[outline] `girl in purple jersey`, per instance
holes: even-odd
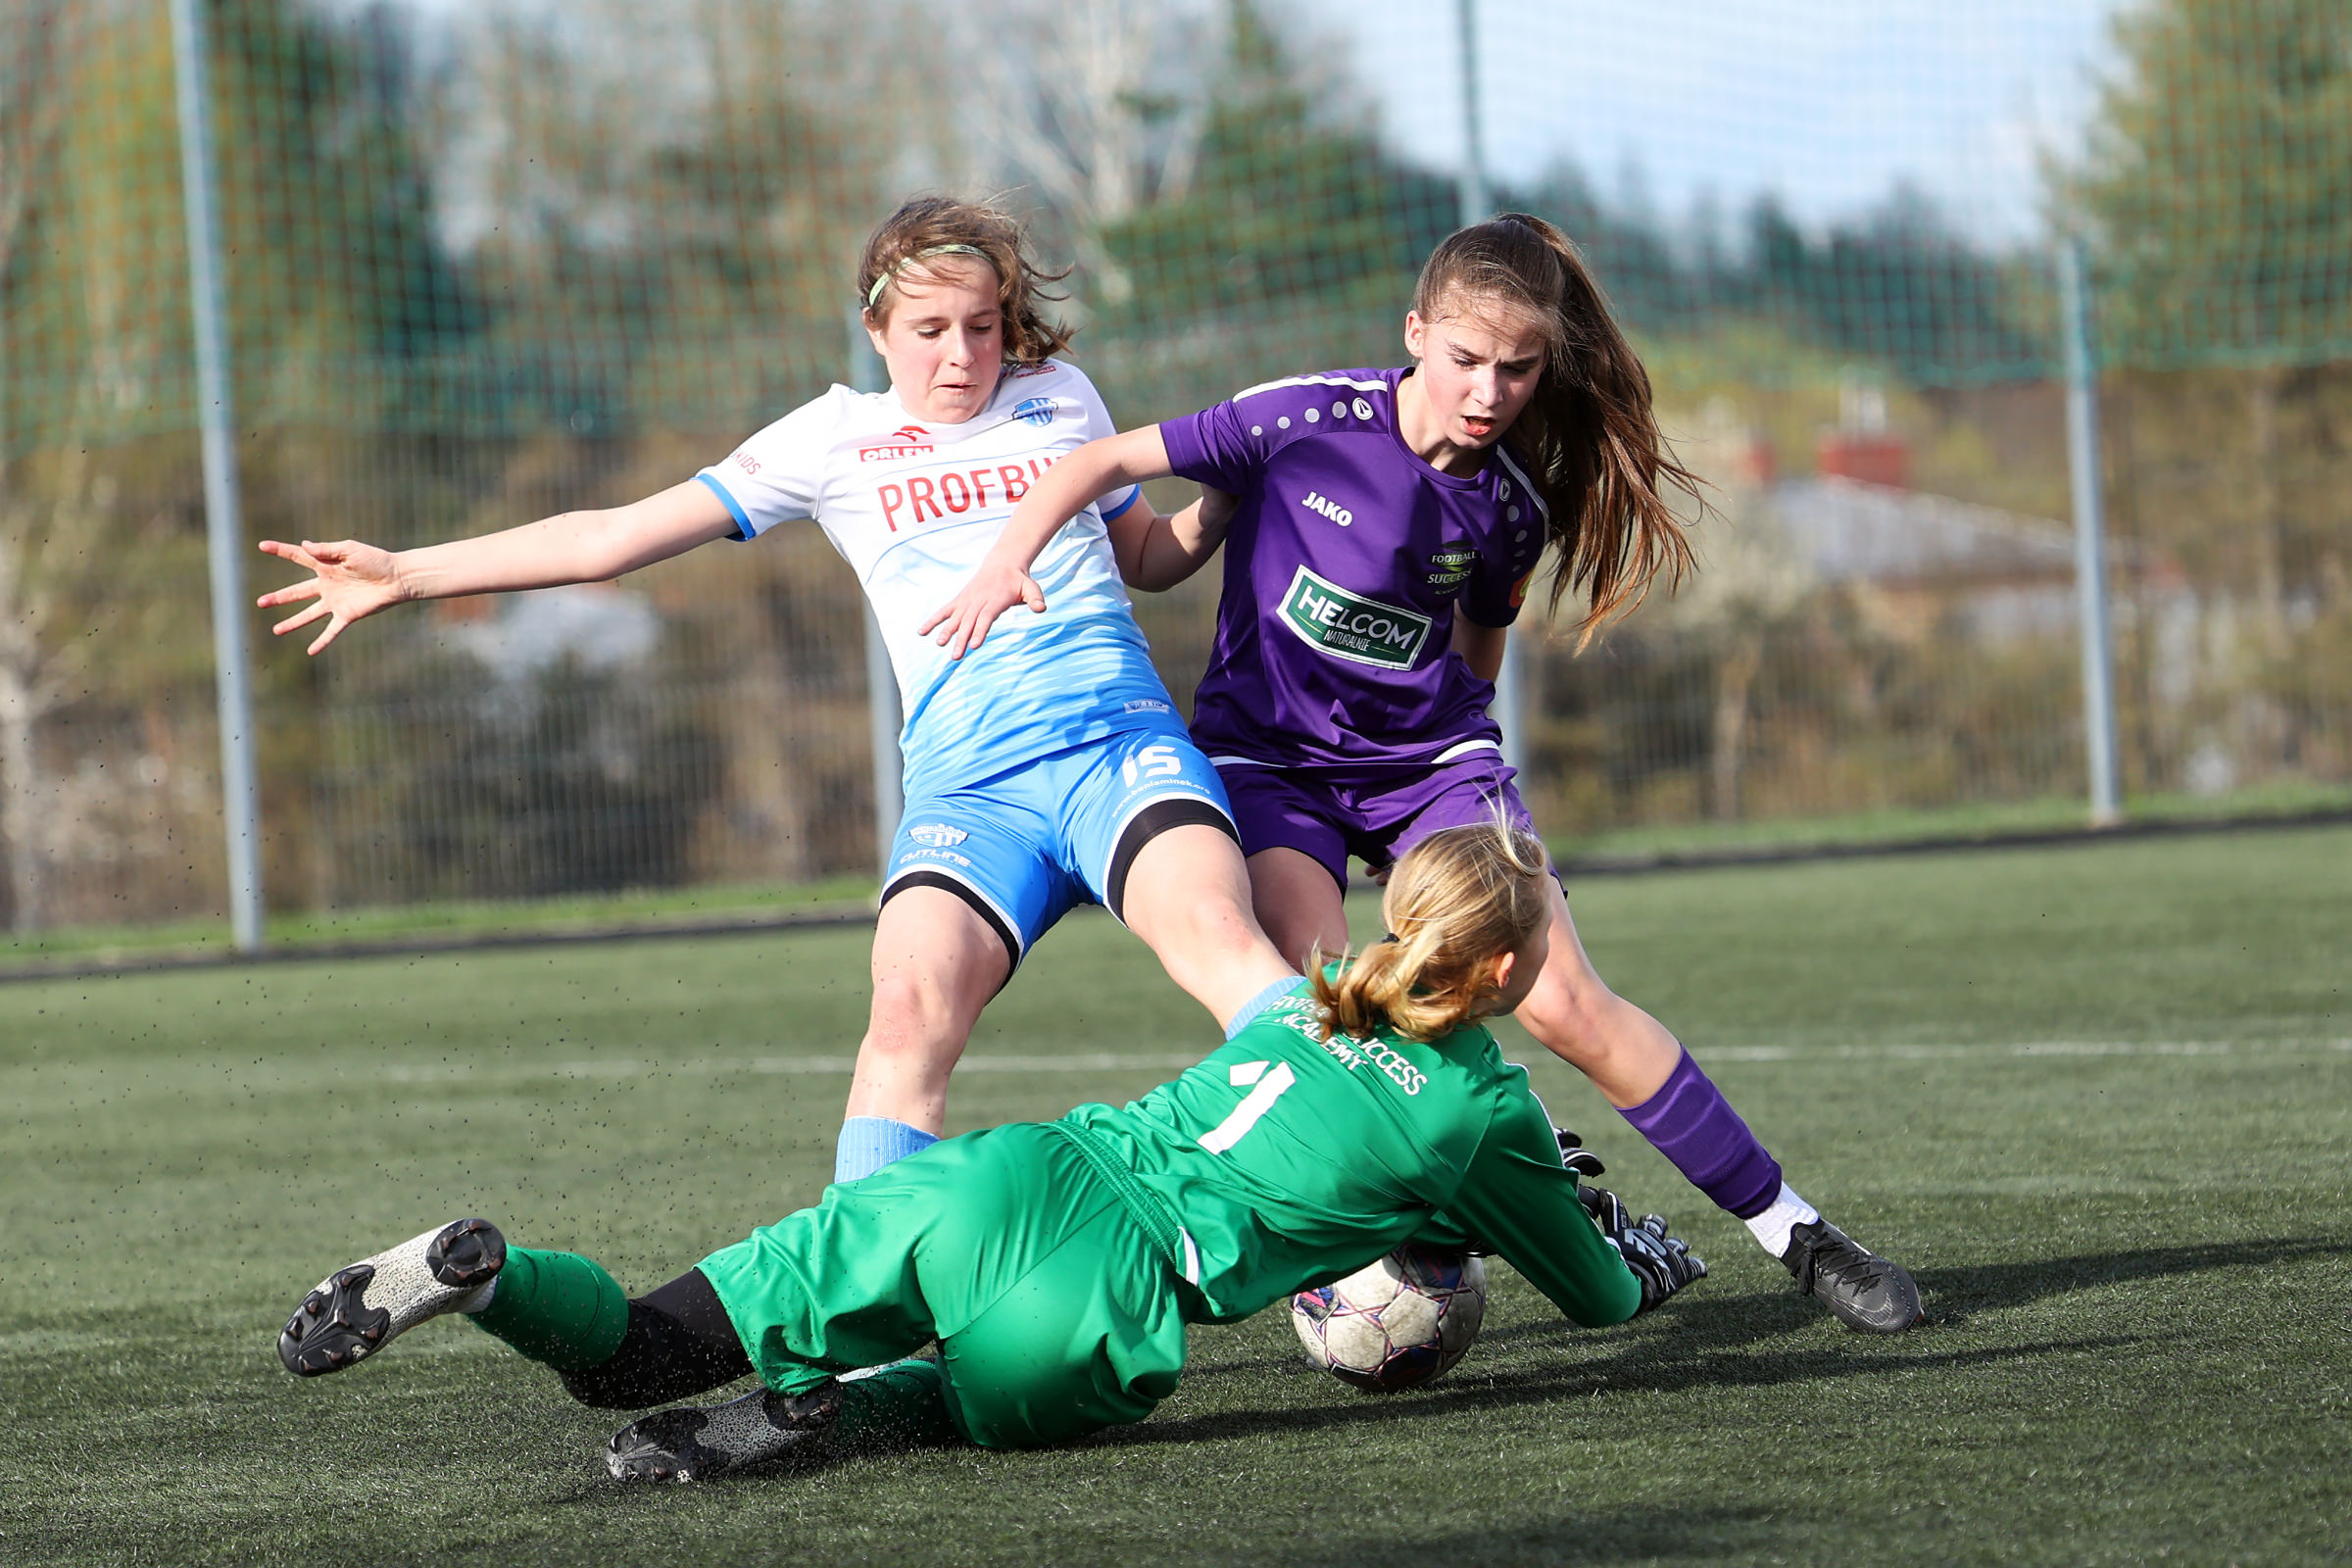
[[[1671,585],[1692,564],[1688,538],[1661,489],[1696,493],[1698,480],[1672,458],[1654,420],[1648,377],[1568,238],[1542,219],[1511,213],[1452,234],[1428,259],[1403,327],[1412,367],[1301,375],[1253,387],[1202,413],[1094,442],[1065,458],[1026,497],[977,574],[926,628],[954,655],[980,644],[996,617],[1018,603],[1042,612],[1045,598],[1025,568],[1052,534],[1105,489],[1175,473],[1233,497],[1119,540],[1121,571],[1136,588],[1171,588],[1227,544],[1216,644],[1198,695],[1192,733],[1218,767],[1236,810],[1259,920],[1285,955],[1344,948],[1348,857],[1385,867],[1428,833],[1503,812],[1527,822],[1489,710],[1507,636],[1547,545],[1555,552],[1549,604],[1582,594],[1585,635],[1635,606],[1662,573]],[[1799,1287],[1855,1328],[1899,1333],[1923,1318],[1912,1278],[1821,1218],[1672,1033],[1597,976],[1555,886],[1547,965],[1516,1017],[1542,1044],[1586,1074],[1627,1120],[1793,1272]]]

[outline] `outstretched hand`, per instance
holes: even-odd
[[[930,635],[935,643],[947,648],[950,660],[959,660],[966,651],[979,648],[998,617],[1016,604],[1026,604],[1033,612],[1042,614],[1048,608],[1041,588],[1026,571],[986,560],[957,595],[918,628],[918,635]]]
[[[272,626],[272,634],[282,636],[324,618],[328,622],[309,646],[307,653],[318,656],[350,624],[404,598],[393,555],[380,548],[350,540],[327,543],[306,541],[299,546],[266,539],[259,548],[315,573],[311,579],[260,596],[258,607],[271,609],[311,600],[316,603]]]

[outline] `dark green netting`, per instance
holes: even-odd
[[[2053,246],[2079,234],[2092,264],[2128,788],[2239,806],[2342,790],[2352,759],[2352,13],[2330,0],[2164,0],[2105,9],[1996,0],[1911,33],[1863,5],[1668,5],[1645,21],[1525,0],[1478,0],[1487,193],[1566,225],[1637,333],[1683,450],[1716,486],[1701,577],[1577,659],[1560,639],[1531,662],[1530,795],[1557,836],[1981,807],[2079,798],[2082,773]],[[1186,411],[1279,373],[1393,361],[1415,267],[1461,216],[1456,36],[1446,8],[1320,8],[1298,19],[1238,0],[995,0],[847,8],[785,0],[692,0],[678,5],[219,0],[208,6],[239,443],[251,533],[419,543],[650,492],[848,372],[849,279],[863,232],[910,191],[1003,192],[1067,280],[1079,354],[1124,424]],[[0,900],[20,925],[211,915],[221,898],[195,399],[169,24],[163,0],[14,0],[0,16]],[[259,668],[270,889],[282,906],[804,878],[865,867],[872,835],[864,662],[854,583],[814,533],[685,562],[547,606],[445,606],[371,622],[318,665],[270,647]],[[1187,697],[1205,654],[1207,586],[1142,606],[1171,686]]]

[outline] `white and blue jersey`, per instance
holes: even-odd
[[[996,621],[983,645],[956,661],[915,629],[967,583],[1029,487],[1054,461],[1115,428],[1092,383],[1072,365],[1054,362],[1007,371],[988,407],[961,424],[913,419],[895,393],[861,394],[839,385],[760,431],[697,476],[725,502],[745,540],[786,521],[814,519],[854,570],[873,607],[901,689],[906,810],[884,896],[911,877],[944,880],[997,925],[1016,958],[1072,901],[1090,897],[1117,907],[1117,875],[1084,847],[1107,837],[1113,853],[1127,824],[1078,822],[1084,810],[1135,813],[1172,796],[1224,805],[1215,775],[1191,745],[1133,615],[1104,525],[1140,499],[1133,485],[1100,498],[1052,538],[1030,568],[1050,607],[1042,615],[1017,608]],[[1175,772],[1148,776],[1125,745],[1111,768],[1120,788],[1087,789],[1107,742],[1178,742]],[[984,833],[978,817],[994,800],[1010,813]],[[1069,801],[1045,832],[1038,802]],[[1054,783],[1017,774],[1043,768]]]

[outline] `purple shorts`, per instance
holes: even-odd
[[[1512,783],[1516,773],[1494,751],[1484,750],[1429,766],[1304,767],[1283,768],[1217,760],[1245,855],[1285,847],[1310,856],[1328,870],[1344,892],[1348,886],[1347,864],[1351,855],[1377,869],[1391,864],[1422,838],[1444,828],[1494,821],[1497,807],[1512,824],[1532,830],[1532,820]]]

